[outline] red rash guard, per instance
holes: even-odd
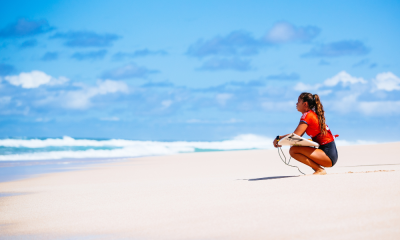
[[[302,122],[308,125],[307,129],[306,130],[306,134],[310,136],[312,139],[314,141],[321,145],[324,145],[333,141],[334,141],[334,138],[330,130],[326,124],[326,128],[327,132],[326,135],[321,135],[320,132],[320,127],[317,114],[314,111],[310,110],[303,114],[300,120],[300,122]]]

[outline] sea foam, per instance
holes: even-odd
[[[141,141],[118,139],[103,140],[83,139],[76,139],[66,136],[62,138],[34,139],[0,139],[0,145],[4,150],[0,156],[0,161],[31,160],[45,160],[75,158],[121,158],[145,156],[160,155],[164,155],[193,152],[198,151],[233,150],[258,149],[271,149],[273,139],[262,136],[250,134],[239,135],[230,140],[209,142],[205,142],[199,141],[195,142],[187,141],[163,142],[159,141]]]

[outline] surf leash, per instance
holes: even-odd
[[[282,161],[287,165],[291,167],[296,167],[300,173],[304,174],[302,175],[307,175],[301,171],[297,166],[290,165],[290,161],[292,157],[289,158],[288,162],[286,162],[286,156],[284,154],[282,149],[280,148],[282,147],[278,147],[278,153]],[[281,152],[284,158],[284,161],[280,153]]]

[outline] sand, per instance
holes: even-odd
[[[166,156],[135,158],[124,162],[94,165],[75,171],[46,174],[23,180],[0,183],[0,192],[9,196],[0,197],[0,239],[195,239],[400,239],[400,158],[398,154],[400,143],[383,144],[339,147],[339,159],[336,166],[327,169],[328,176],[300,176],[296,168],[288,167],[281,162],[276,150],[260,150],[193,153]],[[313,173],[308,167],[298,163],[302,171]]]

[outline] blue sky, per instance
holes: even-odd
[[[294,108],[298,95],[303,91],[319,94],[326,112],[327,123],[334,133],[347,140],[398,141],[400,132],[400,13],[400,1],[144,1],[0,1],[0,137],[57,137],[65,135],[84,138],[123,138],[145,140],[222,140],[241,134],[252,133],[271,137],[294,131],[301,115]]]

